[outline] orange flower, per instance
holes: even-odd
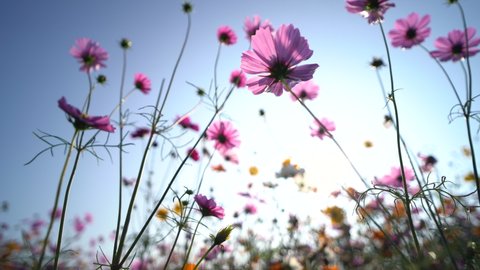
[[[219,165],[214,165],[210,168],[213,168],[211,169],[217,172],[225,172],[226,170],[223,166],[222,164],[217,164]]]
[[[280,262],[276,262],[271,264],[270,265],[268,269],[271,270],[281,270],[282,268],[282,263]]]
[[[322,267],[322,270],[339,270],[338,266],[334,265],[326,265]]]
[[[195,268],[195,264],[191,263],[187,263],[184,267],[183,270],[194,270]]]

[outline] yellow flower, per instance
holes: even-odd
[[[345,213],[343,209],[336,206],[332,206],[334,207],[329,207],[326,209],[322,211],[322,212],[331,218],[332,225],[338,225],[342,224],[345,218]]]
[[[249,169],[249,171],[250,175],[254,176],[258,174],[258,168],[255,166],[251,166]]]
[[[473,172],[470,172],[464,176],[464,180],[468,182],[475,181],[475,177]]]
[[[168,210],[165,208],[161,208],[159,209],[158,209],[156,213],[156,217],[160,219],[161,221],[165,221],[167,219],[168,215]]]
[[[373,145],[373,143],[372,142],[367,140],[367,141],[364,142],[364,146],[367,148],[371,148]]]
[[[177,201],[174,206],[173,210],[177,215],[181,215],[183,210],[183,204],[182,206],[181,202]]]

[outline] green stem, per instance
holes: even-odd
[[[78,148],[70,175],[65,192],[64,197],[62,212],[57,239],[56,249],[54,263],[54,269],[58,269],[59,256],[60,254],[62,241],[64,224],[66,215],[69,195],[75,174],[79,161],[80,155],[83,149],[79,148]],[[83,130],[80,134],[79,143],[78,145],[81,147],[84,133]]]
[[[467,56],[466,58],[468,78],[467,89],[467,99],[465,105],[466,108],[464,114],[466,121],[469,142],[472,159],[472,163],[474,176],[476,185],[479,204],[480,206],[480,180],[477,167],[475,155],[475,151],[473,146],[473,142],[470,123],[470,117],[472,102],[473,102],[472,98],[473,94],[472,81],[472,74],[470,61],[469,42],[468,38],[466,17],[463,8],[459,2],[457,2],[457,7],[458,5],[461,15],[462,21],[464,29],[465,40],[465,44],[467,52]]]
[[[196,270],[199,266],[201,263],[205,258],[213,249],[215,246],[216,245],[212,245],[205,253],[197,263],[194,268],[194,270]]]
[[[187,263],[194,243],[195,237],[197,233],[199,226],[200,225],[202,220],[204,217],[203,215],[199,220],[197,224],[193,233],[191,241],[187,252],[185,256],[184,262],[182,268],[183,269]]]
[[[125,78],[127,62],[126,53],[127,55],[127,50],[123,50],[123,62],[121,82],[120,91],[120,97],[118,106],[119,114],[119,142],[120,140],[119,147],[119,167],[118,198],[118,206],[117,221],[115,233],[114,247],[113,251],[112,258],[115,256],[117,249],[119,233],[120,229],[122,210],[122,190],[123,168],[123,126],[124,128],[123,119],[123,107],[122,107],[124,99],[123,94]]]
[[[410,204],[410,200],[408,191],[407,182],[405,175],[405,168],[403,162],[400,133],[400,126],[398,112],[397,104],[395,98],[395,91],[393,73],[392,64],[387,41],[383,27],[382,23],[379,23],[387,55],[389,71],[390,79],[391,91],[390,96],[393,104],[395,115],[395,120],[397,128],[397,134],[396,138],[397,142],[397,148],[400,165],[402,178],[402,182],[405,195],[405,200],[404,202],[410,230],[413,237],[417,255],[421,256],[420,246],[415,230],[411,213]]]
[[[340,151],[346,159],[351,167],[363,183],[368,189],[369,185],[368,184],[365,180],[361,175],[353,163],[339,143],[323,124],[317,117],[303,101],[292,91],[291,92],[291,88],[285,80],[281,81],[285,88],[287,92],[288,92],[293,95],[314,119],[323,129],[335,144]]]
[[[66,157],[60,175],[57,187],[56,193],[49,224],[45,238],[44,238],[39,260],[37,265],[35,269],[39,270],[42,268],[42,264],[48,242],[55,218],[55,213],[57,209],[59,201],[63,180],[66,172],[72,151],[74,148],[74,143],[78,132],[76,129],[70,142],[70,144],[66,154]]]
[[[170,181],[164,191],[164,192],[153,209],[143,226],[133,241],[130,247],[124,256],[119,265],[122,265],[126,261],[133,250],[136,244],[145,231],[151,221],[155,215],[156,211],[160,207],[162,203],[181,170],[189,157],[188,154],[182,161],[172,177]],[[205,136],[206,132],[221,110],[222,110],[232,93],[234,88],[232,88],[227,95],[225,99],[221,105],[217,107],[214,114],[197,140],[191,149],[195,149],[200,142]],[[119,254],[117,251],[117,255]]]
[[[178,230],[174,241],[169,253],[167,260],[164,267],[164,270],[167,270],[167,268],[174,250],[174,249],[176,245],[180,235],[183,228],[183,223],[182,219],[179,224]]]

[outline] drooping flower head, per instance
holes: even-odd
[[[314,83],[312,79],[308,81],[303,81],[299,83],[292,88],[292,92],[296,95],[291,95],[292,100],[295,101],[297,100],[297,97],[303,101],[306,100],[312,100],[317,97],[319,89],[319,86]]]
[[[434,156],[430,155],[424,155],[419,153],[418,156],[422,162],[420,169],[424,172],[431,172],[438,161]]]
[[[224,215],[224,210],[222,207],[218,206],[217,205],[213,198],[211,199],[207,199],[207,197],[203,195],[199,194],[198,194],[194,196],[195,203],[196,202],[199,207],[199,211],[201,212],[203,217],[212,216],[216,217],[220,219],[223,219]]]
[[[312,131],[311,132],[311,136],[316,136],[322,139],[326,136],[330,137],[329,133],[332,131],[335,131],[336,127],[334,123],[325,118],[321,118],[323,119],[320,119],[320,124],[318,121],[314,120],[314,127],[311,127]]]
[[[428,26],[430,19],[430,15],[425,15],[421,19],[417,13],[413,12],[404,19],[399,19],[395,22],[394,27],[388,34],[394,47],[409,48],[415,45],[422,43],[430,34],[431,30]]]
[[[217,33],[217,37],[220,43],[227,45],[232,45],[236,43],[237,41],[237,37],[235,33],[231,27],[227,26],[222,26],[218,28]]]
[[[139,128],[138,128],[134,131],[131,134],[131,138],[142,138],[149,134],[150,134],[151,131],[150,128],[146,127],[141,127]]]
[[[251,18],[247,16],[244,23],[244,27],[243,28],[246,34],[247,39],[250,41],[252,36],[255,35],[256,31],[261,28],[266,28],[271,31],[273,31],[273,27],[272,26],[268,20],[265,20],[262,24],[261,22],[261,18],[257,15],[256,15]]]
[[[470,56],[474,56],[480,49],[478,48],[473,48],[480,44],[480,38],[474,38],[476,31],[473,27],[468,27],[466,33],[460,30],[454,30],[448,33],[448,37],[439,37],[435,42],[435,47],[438,49],[433,51],[430,53],[433,57],[437,58],[441,61],[447,61],[451,60],[454,62]],[[468,41],[468,53],[467,50],[467,43],[465,38],[467,35]]]
[[[401,168],[397,167],[392,167],[391,170],[390,174],[386,175],[380,179],[376,179],[374,182],[375,185],[380,185],[394,187],[399,188],[403,187],[402,174]],[[412,169],[408,168],[404,168],[405,176],[405,177],[407,181],[411,181],[415,179],[415,175]]]
[[[108,53],[104,49],[100,47],[99,43],[96,42],[88,38],[81,38],[76,41],[74,46],[70,50],[70,54],[77,59],[81,65],[80,70],[82,71],[89,72],[92,70],[97,70],[106,66],[104,62],[108,59]]]
[[[238,132],[233,126],[231,122],[227,121],[217,121],[210,126],[207,131],[207,139],[215,141],[214,147],[221,153],[225,153],[229,150],[240,145],[239,136]]]
[[[192,160],[197,161],[200,159],[200,156],[197,150],[195,149],[189,148],[188,150],[187,148],[187,153]]]
[[[346,8],[348,12],[352,13],[359,14],[366,18],[370,24],[377,23],[383,20],[383,16],[388,9],[395,6],[395,4],[388,1],[390,0],[346,0]]]
[[[247,80],[247,87],[255,94],[259,94],[266,91],[271,92],[278,96],[282,95],[284,87],[283,83],[286,83],[290,88],[300,81],[306,81],[312,79],[318,64],[297,65],[301,62],[310,58],[314,53],[309,47],[307,40],[301,36],[299,30],[291,25],[281,25],[279,29],[274,33],[265,28],[260,28],[252,38],[252,49],[243,53],[241,60],[241,68],[245,73],[255,75]]]
[[[150,92],[151,88],[151,82],[149,78],[143,74],[141,73],[137,73],[134,77],[134,84],[135,88],[141,91],[142,93],[147,94]]]
[[[97,129],[109,132],[114,132],[115,128],[110,124],[110,118],[107,116],[89,116],[83,113],[77,108],[67,103],[67,102],[64,96],[58,102],[58,106],[66,113],[67,113],[69,117],[69,121],[73,124],[75,128],[81,130],[85,130],[90,128]]]
[[[190,129],[195,131],[199,131],[199,125],[192,122],[191,121],[190,117],[187,116],[182,119],[180,116],[177,116],[176,120],[174,121],[181,121],[177,123],[183,128],[186,129]]]
[[[230,83],[234,84],[237,88],[245,87],[246,83],[246,76],[242,70],[233,70],[230,76]]]

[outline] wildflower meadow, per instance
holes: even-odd
[[[25,4],[5,0],[1,5],[3,95],[1,110],[4,116],[2,139],[2,187],[0,191],[0,269],[181,269],[323,270],[356,269],[480,269],[480,92],[477,82],[480,66],[479,1],[471,0],[405,1],[396,0],[214,1],[183,0],[155,1],[87,1],[78,2],[38,1]]]

